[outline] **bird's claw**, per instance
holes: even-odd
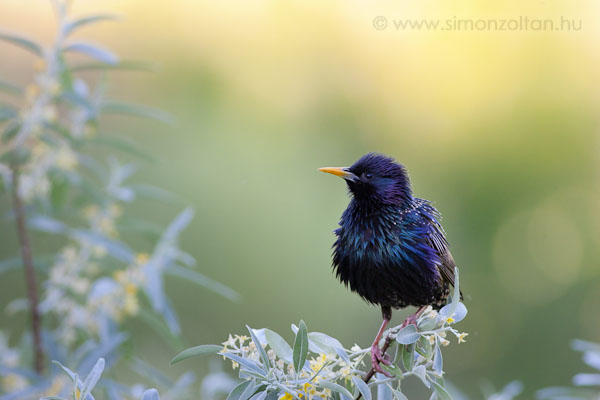
[[[415,325],[416,328],[417,326],[417,316],[418,315],[414,314],[406,318],[404,322],[402,323],[401,328],[401,329],[409,325]]]
[[[388,354],[384,355],[378,345],[374,344],[371,348],[371,355],[372,367],[375,371],[384,375],[389,378],[392,378],[394,375],[386,371],[381,368],[380,363],[382,363],[385,365],[391,365],[391,361],[387,358]]]

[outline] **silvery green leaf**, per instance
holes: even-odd
[[[230,393],[227,398],[227,400],[245,400],[249,398],[252,394],[254,389],[254,382],[251,380],[246,380],[234,388]]]
[[[175,335],[180,335],[180,327],[178,318],[173,308],[169,299],[164,296],[162,308],[159,310],[164,319],[172,333]]]
[[[395,364],[386,365],[382,363],[380,366],[385,371],[396,377],[402,376],[402,370]]]
[[[243,368],[250,372],[252,372],[264,378],[266,376],[264,370],[255,362],[249,359],[243,358],[233,354],[229,353],[221,353],[221,355],[234,361],[238,363]]]
[[[59,366],[70,378],[73,383],[77,384],[79,380],[78,376],[72,371],[68,368],[63,365],[58,361],[56,360],[52,360],[52,364],[53,363]]]
[[[99,358],[94,366],[84,381],[81,393],[81,398],[86,400],[87,395],[89,395],[97,383],[100,378],[105,366],[105,362],[104,358]]]
[[[73,238],[79,241],[101,246],[106,249],[109,255],[118,260],[128,264],[133,262],[135,258],[132,250],[122,242],[110,239],[105,236],[98,233],[81,229],[74,229],[69,232]]]
[[[442,376],[443,368],[443,358],[441,350],[439,344],[436,342],[433,361],[433,368],[437,375]]]
[[[147,389],[142,395],[141,399],[139,400],[160,400],[158,391],[156,389],[152,388],[151,389]]]
[[[165,272],[171,275],[180,277],[197,284],[218,294],[232,301],[239,301],[241,297],[237,292],[227,286],[204,275],[196,271],[174,264],[165,270]]]
[[[117,56],[108,50],[98,46],[83,42],[74,42],[67,45],[63,50],[66,52],[77,52],[88,56],[101,62],[108,64],[116,64],[119,60]]]
[[[417,365],[419,366],[415,367],[412,373],[420,379],[427,388],[430,388],[430,384],[428,380],[427,379],[427,374],[426,369],[424,365]]]
[[[293,352],[290,346],[280,335],[273,331],[269,329],[265,329],[264,332],[265,338],[268,344],[278,357],[288,363],[293,363]]]
[[[298,332],[296,335],[295,341],[293,349],[293,360],[294,368],[297,373],[303,368],[307,357],[308,351],[308,337],[306,324],[301,320],[299,324]]]
[[[401,355],[402,359],[402,363],[406,371],[412,371],[414,364],[414,350],[415,346],[416,345],[413,344],[409,345],[402,345],[402,351]]]
[[[595,369],[600,370],[600,352],[587,351],[583,356],[583,360],[586,364]]]
[[[377,384],[377,400],[393,400],[393,390],[389,384],[385,383],[381,384]]]
[[[459,322],[463,320],[466,316],[468,312],[467,309],[462,302],[458,302],[460,303],[457,303],[456,308],[452,317],[454,320],[454,322]]]
[[[328,355],[334,355],[338,354],[337,349],[343,349],[343,345],[336,339],[324,333],[318,332],[309,332],[308,337],[309,343],[315,346],[319,353],[325,353]]]
[[[411,344],[416,342],[421,336],[421,334],[417,332],[417,328],[413,324],[409,324],[403,328],[397,333],[396,337],[396,341],[401,344]]]
[[[566,387],[549,387],[536,391],[536,399],[561,400],[585,400],[583,399],[595,400],[598,393],[597,390],[592,389],[592,390],[579,387],[578,388]]]
[[[18,35],[0,32],[0,40],[4,40],[33,53],[36,55],[41,56],[43,55],[43,51],[41,47],[37,44],[31,40]]]
[[[168,124],[173,123],[173,117],[169,114],[163,111],[143,105],[113,101],[105,101],[100,106],[100,111],[104,113],[120,114],[124,114],[156,120]]]
[[[322,388],[329,389],[340,394],[340,395],[348,397],[349,399],[353,399],[352,395],[347,389],[342,386],[332,382],[324,381],[320,381],[316,383],[316,385]]]
[[[119,18],[115,15],[105,14],[99,14],[97,15],[93,15],[81,17],[68,22],[64,25],[63,30],[65,37],[71,33],[76,29],[93,23],[102,21],[115,20]]]
[[[459,271],[458,267],[455,267],[454,270],[454,290],[452,299],[452,303],[456,303],[460,302],[461,295],[460,292],[459,275]]]
[[[408,400],[408,399],[403,393],[398,390],[392,389],[393,394],[394,398],[394,399],[399,400]]]
[[[250,398],[253,400],[263,400],[267,397],[268,393],[266,390],[262,390]],[[275,398],[277,398],[276,396]]]
[[[346,350],[340,347],[335,347],[336,354],[348,365],[351,365],[351,361],[347,353],[346,354]]]
[[[416,349],[416,351],[426,359],[428,360],[431,358],[432,352],[432,346],[428,338],[423,336],[421,336],[417,342]]]
[[[88,116],[91,118],[95,117],[97,112],[95,106],[91,103],[84,97],[72,91],[67,91],[61,92],[60,97],[61,99],[69,103],[73,106],[77,107],[86,111]]]
[[[573,378],[573,384],[576,386],[593,386],[600,385],[600,374],[580,373],[576,374]]]
[[[161,241],[174,242],[177,238],[180,233],[191,221],[193,217],[194,213],[193,209],[190,206],[181,212],[169,225],[164,232]]]
[[[501,393],[502,397],[506,398],[511,399],[521,394],[523,390],[523,384],[519,381],[514,381],[509,382],[506,386],[505,384],[504,388],[501,391]]]
[[[183,360],[194,357],[199,356],[205,355],[216,354],[223,350],[223,346],[217,345],[200,345],[184,350],[178,354],[171,360],[170,365],[172,365]]]
[[[452,400],[452,398],[446,389],[436,381],[432,381],[433,386],[435,394],[437,395],[436,399],[439,400]]]
[[[351,377],[353,383],[358,390],[362,395],[365,400],[371,400],[372,398],[371,391],[367,384],[361,379],[354,375]]]
[[[271,364],[266,352],[262,345],[262,343],[255,334],[253,330],[247,325],[246,326],[246,327],[257,350],[266,368],[269,369],[271,368]]]
[[[288,393],[294,397],[295,399],[300,400],[299,393],[291,387],[285,385],[275,381],[269,383],[269,387],[270,389],[275,388],[281,389],[279,391],[271,392],[277,394],[275,398],[276,400],[279,396],[279,394]],[[271,394],[266,398],[272,398]]]
[[[578,339],[576,339],[571,342],[571,347],[575,350],[585,352],[589,351],[600,352],[600,344],[592,342],[582,340]]]

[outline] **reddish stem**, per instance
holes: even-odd
[[[35,371],[39,374],[43,373],[44,365],[44,354],[41,339],[41,320],[38,308],[38,295],[37,282],[34,267],[29,236],[26,227],[26,219],[24,207],[22,200],[19,194],[19,172],[17,167],[14,167],[12,172],[12,186],[14,209],[18,240],[19,240],[21,256],[23,262],[25,273],[28,300],[31,317],[31,324],[33,337],[34,355],[34,365]]]

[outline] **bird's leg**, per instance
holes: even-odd
[[[379,364],[382,363],[386,365],[390,365],[391,361],[386,358],[379,346],[379,343],[388,324],[391,318],[391,307],[382,307],[383,320],[382,324],[374,341],[371,347],[371,354],[372,368],[377,372],[381,373],[386,376],[391,378],[393,375],[383,370]]]
[[[424,311],[426,308],[426,306],[421,306],[417,311],[417,312],[407,317],[401,326],[401,329],[411,324],[417,326],[417,320]]]

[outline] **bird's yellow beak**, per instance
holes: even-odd
[[[347,180],[353,181],[357,178],[356,177],[353,173],[349,171],[347,167],[324,167],[318,169],[323,172],[332,174],[343,178]]]

